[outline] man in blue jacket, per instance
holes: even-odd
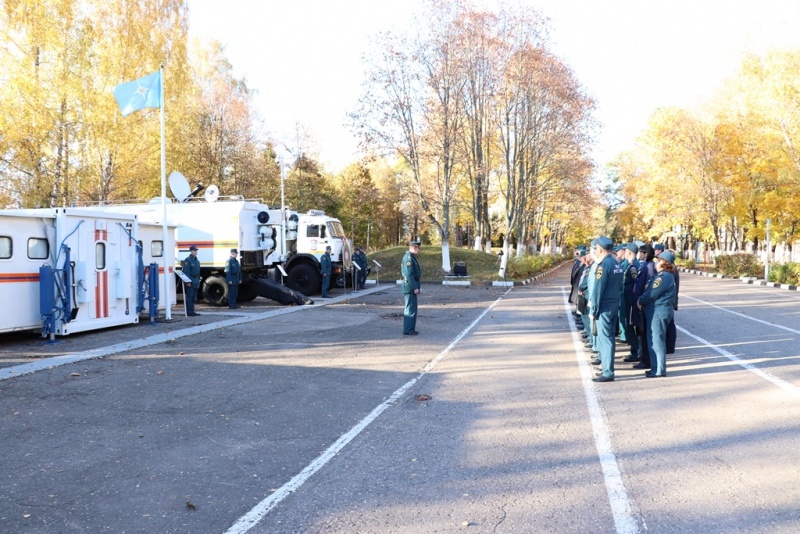
[[[330,246],[326,246],[325,252],[320,259],[320,265],[322,278],[321,293],[321,298],[330,298],[328,295],[328,290],[330,282],[332,269],[331,248]]]
[[[237,258],[238,254],[238,250],[234,248],[230,250],[230,258],[226,261],[225,268],[225,272],[226,282],[228,286],[228,304],[230,309],[240,308],[237,301],[239,285],[242,283],[242,277],[241,266]]]
[[[409,249],[405,254],[401,262],[402,284],[402,288],[405,306],[404,311],[403,335],[416,335],[419,333],[415,330],[417,315],[417,297],[420,292],[420,284],[421,272],[417,258],[420,247],[420,241],[411,240],[409,244]]]
[[[195,311],[195,304],[198,292],[200,288],[201,277],[201,266],[197,257],[199,248],[195,245],[191,245],[189,249],[191,253],[182,261],[182,271],[191,281],[185,283],[185,291],[184,295],[186,314],[188,316],[195,316],[199,315]]]
[[[607,382],[614,381],[615,340],[618,321],[619,295],[621,290],[623,271],[612,252],[613,242],[605,235],[597,239],[596,254],[599,264],[595,273],[595,284],[591,294],[591,311],[590,318],[596,322],[597,338],[597,345],[601,367],[601,372],[593,380],[597,382]]]

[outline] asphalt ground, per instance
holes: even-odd
[[[398,287],[386,286],[357,295],[341,295],[322,306],[287,309],[256,303],[235,311],[203,309],[203,316],[150,326],[146,324],[67,338],[56,346],[18,335],[0,338],[0,371],[74,354],[95,354],[110,344],[128,350],[1,380],[0,390],[0,532],[345,532],[800,532],[800,435],[799,294],[688,274],[681,277],[678,350],[668,358],[667,379],[648,379],[621,361],[625,347],[620,343],[616,382],[597,385],[565,303],[568,266],[533,285],[511,289],[423,286],[417,336],[401,336],[402,300]]]

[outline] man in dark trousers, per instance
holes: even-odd
[[[228,286],[228,304],[230,309],[240,308],[237,302],[239,285],[241,284],[242,280],[241,266],[237,258],[238,254],[238,250],[234,248],[230,252],[230,258],[226,261],[225,270],[226,282]]]
[[[420,292],[420,283],[421,273],[417,257],[420,247],[420,241],[412,240],[409,244],[409,249],[404,255],[401,263],[402,283],[402,289],[404,296],[405,307],[404,312],[403,335],[416,335],[419,333],[415,330],[417,315],[417,297]]]
[[[654,248],[646,244],[639,247],[638,251],[639,269],[633,287],[633,296],[635,301],[643,294],[651,278],[656,275],[656,270],[652,259],[655,257]],[[639,361],[632,367],[636,369],[649,369],[651,361],[648,347],[647,334],[647,325],[643,314],[636,305],[631,307],[631,323],[635,328],[639,336]]]
[[[325,253],[320,257],[320,264],[322,277],[321,294],[321,298],[330,298],[328,295],[328,288],[330,283],[332,266],[331,254],[331,246],[326,246]]]
[[[356,248],[356,252],[353,257],[353,259],[360,268],[356,273],[357,285],[357,289],[364,290],[367,276],[368,264],[367,258],[363,248],[359,246]]]
[[[185,290],[184,295],[186,312],[187,316],[195,316],[199,315],[195,311],[195,304],[200,284],[201,268],[200,263],[197,257],[198,249],[197,245],[191,245],[189,249],[191,253],[182,261],[182,271],[190,280],[190,282],[186,282],[184,288]]]
[[[607,382],[614,381],[615,340],[618,321],[619,296],[622,284],[623,272],[614,254],[612,254],[613,242],[607,236],[602,236],[597,239],[596,254],[599,264],[595,273],[595,285],[591,293],[591,310],[590,319],[596,321],[597,337],[597,345],[601,367],[601,372],[593,380],[597,382]]]

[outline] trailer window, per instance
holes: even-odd
[[[47,259],[49,256],[49,248],[47,240],[42,238],[28,238],[28,259]]]
[[[4,236],[0,236],[0,259],[7,259],[11,258],[12,254],[12,241],[10,237]]]
[[[151,257],[163,257],[163,241],[157,240],[159,241],[151,241]]]
[[[96,242],[96,270],[104,270],[106,267],[106,247],[105,243],[101,242]]]

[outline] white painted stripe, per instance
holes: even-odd
[[[475,327],[478,323],[512,289],[509,289],[488,307],[468,326],[438,355],[421,370],[420,374],[403,385],[376,407],[364,418],[324,451],[324,452],[290,480],[265,499],[260,502],[231,526],[225,534],[242,534],[250,530],[260,521],[278,504],[288,496],[299,488],[312,476],[332,459],[362,431],[436,366],[456,345],[461,339]]]
[[[800,330],[795,329],[755,318],[708,302],[703,300],[692,297],[681,293],[680,298],[686,298],[701,303],[705,305],[751,321],[776,328],[796,334],[800,334]]]
[[[99,348],[86,351],[38,360],[34,362],[0,369],[0,381],[9,379],[86,360],[102,358],[111,355],[158,344],[188,336],[211,331],[218,329],[262,320],[290,313],[300,312],[350,299],[354,296],[352,293],[339,296],[322,302],[317,306],[298,306],[254,314],[239,315],[235,318],[151,336],[146,338]],[[387,289],[383,287],[379,287],[360,292],[357,296],[362,296]],[[144,323],[136,328],[146,328],[148,323]],[[229,312],[222,312],[218,315],[229,315]]]
[[[634,534],[639,532],[638,524],[633,516],[631,507],[624,484],[619,466],[614,453],[606,416],[599,402],[592,378],[592,369],[586,360],[586,356],[578,333],[575,329],[575,323],[569,303],[566,289],[561,287],[564,305],[569,322],[585,394],[596,447],[608,494],[611,510],[615,525],[617,534]]]
[[[693,334],[684,328],[676,325],[676,329],[703,344],[734,362],[738,365],[775,385],[796,396],[800,397],[800,388],[771,374],[759,369],[746,361],[700,337]]]

